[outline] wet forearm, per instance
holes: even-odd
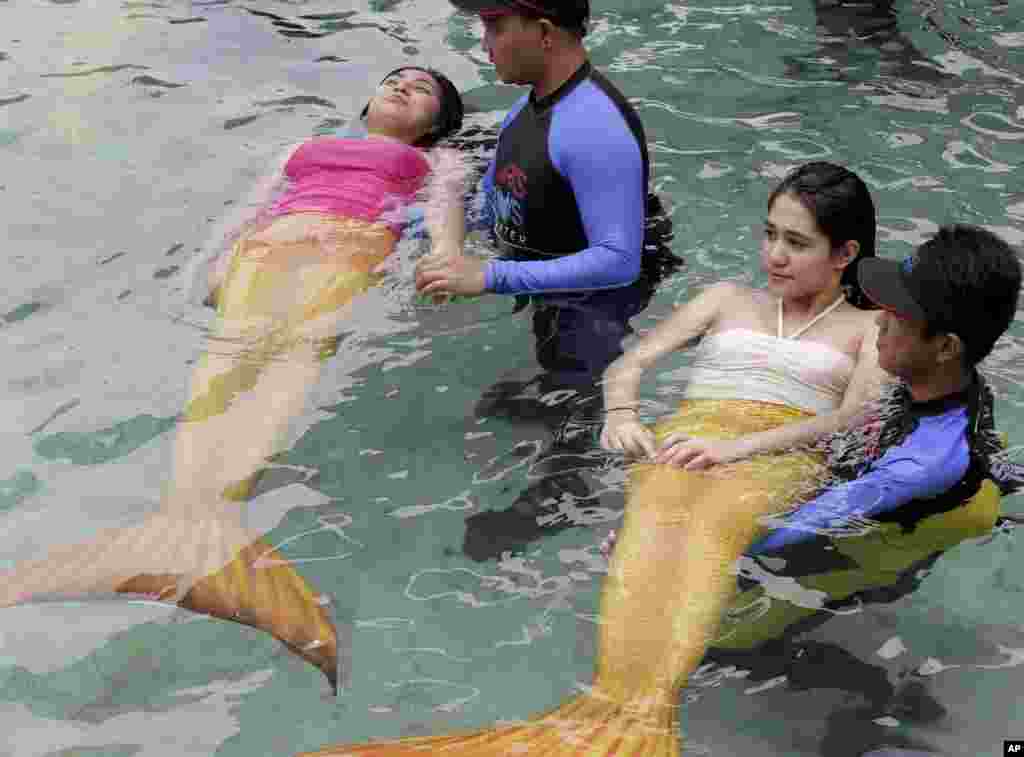
[[[741,439],[747,447],[748,454],[764,453],[813,445],[825,437],[852,425],[860,415],[855,411],[838,409],[832,412],[812,417],[804,421],[784,425],[778,428],[745,436]]]
[[[454,150],[438,150],[429,157],[433,168],[426,187],[425,223],[432,242],[432,252],[458,253],[462,251],[466,236],[465,202],[466,186],[469,170],[463,158]]]
[[[447,196],[442,198],[437,198],[437,207],[429,207],[424,217],[431,241],[432,252],[461,252],[465,241],[466,231],[464,207],[460,197]]]
[[[645,367],[644,363],[636,353],[630,352],[620,357],[609,366],[604,375],[604,392],[605,408],[637,407],[640,383]]]

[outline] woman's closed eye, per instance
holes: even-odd
[[[416,92],[427,95],[433,95],[433,89],[429,83],[421,80],[414,83],[411,88]],[[385,80],[382,84],[383,87],[390,89],[396,89],[401,85],[402,80],[396,78]]]
[[[785,241],[787,247],[796,250],[803,250],[808,249],[812,246],[810,241],[800,235],[782,232],[773,227],[765,227],[762,232],[762,236],[763,240],[773,243],[777,241],[780,237]]]

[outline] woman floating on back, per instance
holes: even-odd
[[[437,253],[462,235],[462,177],[456,160],[428,148],[460,127],[464,108],[456,88],[439,72],[406,66],[387,75],[364,111],[366,138],[314,138],[291,150],[284,166],[285,190],[244,226],[232,251],[212,270],[212,300],[219,314],[207,348],[194,373],[189,401],[179,421],[171,477],[157,513],[134,527],[106,529],[90,542],[52,549],[43,559],[22,563],[0,575],[0,607],[42,594],[141,593],[198,612],[251,625],[273,635],[324,672],[333,686],[337,684],[337,633],[318,597],[282,555],[243,526],[241,500],[247,498],[268,457],[278,450],[291,419],[302,410],[324,360],[334,354],[345,317],[357,297],[380,278],[374,271],[395,250],[407,206],[430,179],[434,195],[425,219]],[[283,178],[276,174],[260,186],[273,188]]]

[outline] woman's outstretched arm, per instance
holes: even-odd
[[[469,167],[459,152],[452,149],[437,148],[427,156],[432,168],[425,187],[425,204],[424,219],[431,242],[431,255],[458,254],[462,252],[466,236],[465,201],[467,180],[470,173]]]

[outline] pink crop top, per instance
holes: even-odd
[[[313,139],[298,147],[284,166],[284,173],[289,182],[287,189],[269,210],[270,217],[299,212],[317,212],[386,223],[391,230],[400,236],[405,207],[411,203],[429,170],[429,164],[419,149],[403,143],[389,140],[322,137]]]

